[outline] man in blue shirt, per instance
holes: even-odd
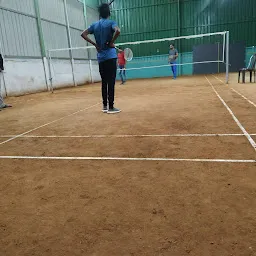
[[[174,44],[172,44],[170,45],[169,56],[169,62],[171,65],[172,70],[173,74],[173,79],[176,79],[177,77],[177,64],[178,52],[176,48],[175,50]]]
[[[102,80],[102,87],[103,109],[103,113],[118,113],[121,111],[114,107],[115,84],[117,67],[117,52],[114,43],[120,34],[120,30],[115,21],[109,20],[110,14],[110,8],[108,4],[103,4],[98,8],[101,19],[91,25],[88,29],[83,32],[81,36],[88,42],[95,46],[98,52],[97,56],[99,64],[99,69]],[[88,36],[89,34],[93,34],[95,38],[96,43],[91,40]],[[107,107],[109,102],[109,108]]]

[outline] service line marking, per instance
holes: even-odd
[[[62,135],[64,136],[58,135],[25,135],[17,137],[19,138],[141,138],[146,137],[144,138],[157,137],[184,137],[219,137],[238,136],[246,136],[243,134],[155,134],[137,135],[132,134],[128,135]],[[11,138],[15,136],[16,135],[2,135],[0,138]],[[256,134],[251,134],[252,136],[256,135]]]
[[[256,143],[240,122],[234,114],[230,108],[222,98],[216,90],[213,85],[206,76],[205,77],[209,84],[212,88],[215,93],[222,103],[226,108],[231,115],[234,120],[238,126],[242,131],[243,133],[246,137],[250,143],[251,145],[254,149],[256,152]]]
[[[98,104],[95,104],[86,108],[80,110],[72,113],[68,115],[62,117],[55,120],[42,125],[25,132],[18,135],[16,135],[2,142],[0,142],[0,145],[4,144],[18,138],[23,136],[34,131],[49,125],[57,122],[71,116],[87,110],[96,106],[100,104],[101,103],[96,103]]]
[[[211,162],[242,163],[256,163],[256,160],[250,159],[246,160],[234,159],[192,159],[172,158],[137,158],[117,157],[70,157],[46,156],[0,156],[0,159],[21,159],[42,160],[88,160],[101,161],[99,160],[108,161],[159,161],[180,162]]]
[[[242,94],[233,88],[229,88],[236,93],[248,102],[255,107],[256,107],[256,104],[250,100]],[[224,84],[225,84],[222,80],[217,77],[213,75],[212,75],[214,78],[218,80]]]
[[[238,94],[240,96],[248,102],[255,107],[256,107],[256,104],[240,93],[233,88],[231,88],[231,90]]]

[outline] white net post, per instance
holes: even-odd
[[[68,14],[67,7],[67,0],[64,0],[65,19],[66,21],[67,29],[68,43],[70,48],[69,52],[71,65],[72,70],[72,74],[74,86],[77,86],[75,77],[74,68],[74,61],[72,47],[71,34],[70,30],[70,26]]]
[[[225,62],[225,57],[226,43],[226,34],[227,33],[223,34],[223,55],[222,60],[224,64]]]
[[[226,84],[230,83],[229,82],[229,35],[230,37],[229,32],[228,30],[226,33]]]
[[[74,65],[75,67],[73,55],[71,52],[71,62],[72,74],[74,86],[77,86],[75,75],[75,69]],[[72,48],[70,51],[72,52]]]
[[[89,63],[90,75],[91,83],[94,83],[93,76],[93,70],[92,65],[92,61],[90,58]]]
[[[53,83],[52,79],[53,79],[52,73],[52,69],[51,56],[51,51],[48,50],[48,69],[49,75],[50,87],[48,87],[48,91],[52,90],[51,91],[53,92]]]

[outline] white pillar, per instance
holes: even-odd
[[[74,67],[74,63],[72,47],[72,42],[71,38],[70,27],[68,15],[67,6],[67,1],[65,0],[64,1],[65,16],[67,28],[68,42],[70,49],[70,56],[71,62],[72,74],[74,86],[77,86],[75,78]]]
[[[229,82],[229,63],[230,65],[229,60],[229,31],[227,31],[226,36],[226,84],[230,83]]]

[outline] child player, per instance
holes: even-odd
[[[122,48],[119,47],[118,51],[119,51],[118,55],[118,59],[119,73],[122,83],[121,83],[122,85],[125,84],[126,80],[126,72],[125,67],[126,69],[125,65],[126,66],[125,54]]]

